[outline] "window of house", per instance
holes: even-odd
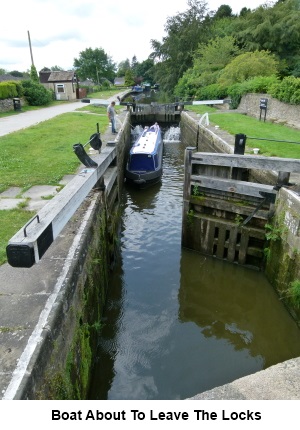
[[[63,93],[65,92],[64,85],[65,84],[57,84],[57,93]]]

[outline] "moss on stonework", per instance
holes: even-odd
[[[90,338],[91,328],[87,323],[77,328],[66,362],[65,368],[53,373],[47,375],[45,381],[44,388],[46,387],[45,393],[48,400],[74,400],[85,399],[88,390],[92,357],[92,351],[90,343]]]
[[[299,309],[296,309],[293,301],[293,297],[290,296],[289,287],[299,276],[299,260],[297,263],[295,254],[290,255],[290,249],[288,245],[285,241],[286,233],[286,228],[283,223],[284,216],[281,212],[279,219],[276,224],[276,238],[269,240],[268,255],[265,271],[267,277],[272,286],[275,288],[284,304],[298,324],[300,323],[300,314]],[[280,231],[278,232],[278,227]]]
[[[101,329],[102,313],[107,294],[109,273],[111,262],[112,247],[116,246],[118,242],[118,229],[119,215],[115,212],[108,219],[104,209],[99,211],[87,241],[88,245],[88,252],[84,264],[84,270],[78,281],[73,301],[71,303],[58,337],[53,343],[52,355],[43,380],[43,384],[36,398],[53,400],[80,399],[86,399],[90,382],[93,359],[96,351],[99,334]],[[68,337],[65,333],[70,333],[70,347],[65,343]]]

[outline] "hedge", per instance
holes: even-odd
[[[23,95],[23,87],[21,81],[15,82],[17,81],[6,81],[4,82],[0,82],[0,100],[17,97],[22,97]]]

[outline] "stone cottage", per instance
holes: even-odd
[[[79,93],[78,84],[75,71],[40,71],[39,74],[40,83],[44,85],[48,89],[54,90],[56,100],[75,100],[79,98]]]

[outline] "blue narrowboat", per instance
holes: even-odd
[[[156,123],[149,127],[145,127],[141,135],[133,145],[130,150],[125,172],[126,180],[135,184],[141,188],[145,188],[149,185],[159,182],[161,178],[162,174],[163,148],[163,141],[161,131],[159,125]]]

